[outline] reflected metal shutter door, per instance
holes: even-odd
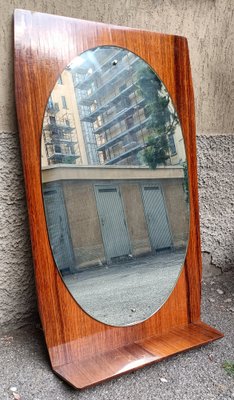
[[[142,188],[143,200],[148,228],[152,247],[154,250],[158,250],[172,247],[172,242],[170,230],[166,211],[165,207],[164,200],[161,190],[159,186],[144,185]]]
[[[43,192],[45,209],[47,225],[50,243],[52,251],[56,264],[60,271],[67,269],[72,269],[74,265],[74,257],[70,238],[69,233],[69,229],[66,211],[63,196],[61,189],[57,187],[58,188],[44,189],[43,188]]]
[[[129,238],[126,223],[123,206],[120,193],[119,188],[115,186],[104,186],[95,185],[95,192],[98,212],[103,241],[106,255],[107,261],[109,261],[113,258],[122,256],[126,256],[130,253],[130,249]]]

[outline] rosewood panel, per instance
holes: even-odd
[[[77,388],[85,387],[138,368],[177,353],[220,338],[222,334],[200,322],[201,278],[201,261],[196,158],[196,142],[193,92],[187,42],[186,38],[67,18],[21,10],[15,10],[15,83],[17,112],[26,189],[39,311],[53,369],[61,377]],[[175,105],[181,122],[187,154],[189,177],[190,203],[190,236],[185,264],[177,284],[169,298],[159,311],[146,321],[130,327],[113,327],[98,322],[85,313],[73,299],[64,284],[54,262],[49,243],[46,225],[41,188],[40,145],[43,117],[49,95],[60,73],[71,60],[84,51],[102,45],[114,45],[126,48],[139,56],[152,66],[166,86]]]

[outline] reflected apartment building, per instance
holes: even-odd
[[[140,93],[138,83],[139,76],[138,71],[143,61],[132,53],[118,48],[98,48],[85,54],[65,69],[52,92],[47,107],[43,126],[42,143],[42,176],[44,200],[48,230],[55,261],[62,273],[77,271],[81,268],[114,262],[126,258],[130,259],[168,249],[175,249],[185,247],[188,233],[188,205],[185,200],[183,163],[185,159],[185,154],[182,133],[179,126],[168,137],[170,152],[166,165],[152,170],[144,163],[142,155],[149,135],[147,124],[149,116],[146,110],[144,96]]]
[[[142,165],[139,154],[147,141],[149,133],[146,126],[149,116],[147,116],[144,97],[140,94],[138,82],[139,78],[138,72],[143,62],[139,57],[132,53],[123,49],[115,48],[102,49],[98,48],[81,59],[83,62],[79,65],[71,68],[82,127],[85,138],[86,153],[88,158],[88,164],[93,165],[101,164],[110,165]],[[167,164],[176,164],[185,161],[185,157],[182,133],[178,128],[175,133],[168,135],[170,150],[170,159]]]
[[[80,119],[77,107],[76,99],[73,84],[72,76],[69,70],[65,69],[63,73],[59,78],[49,98],[44,116],[41,149],[41,157],[42,169],[50,165],[69,164],[74,164],[79,165],[87,163],[86,153],[83,136],[81,130]]]

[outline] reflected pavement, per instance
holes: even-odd
[[[99,321],[112,325],[130,325],[146,319],[156,311],[170,294],[176,283],[184,261],[185,249],[178,251],[163,252],[156,255],[152,255],[122,262],[90,268],[72,275],[68,275],[63,277],[65,283],[73,296],[85,311]]]

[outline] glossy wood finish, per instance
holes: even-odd
[[[201,323],[200,318],[201,283],[201,259],[199,225],[194,108],[194,102],[187,42],[185,38],[78,20],[21,10],[15,10],[15,78],[17,111],[26,188],[39,310],[53,369],[57,374],[77,388],[85,387],[135,369],[177,353],[223,337],[221,333]],[[185,264],[179,279],[170,297],[157,313],[143,323],[127,327],[114,327],[103,324],[93,319],[83,311],[71,296],[63,282],[54,262],[48,239],[41,188],[40,153],[40,142],[43,117],[49,95],[63,69],[72,59],[85,50],[102,45],[114,45],[126,48],[140,56],[152,66],[167,87],[179,115],[184,135],[188,164],[190,192],[190,236]]]
[[[216,339],[220,338],[220,334],[217,330],[213,329],[202,323],[190,324],[184,327],[175,328],[164,334],[157,336],[153,336],[125,346],[105,352],[83,360],[79,362],[76,361],[63,365],[54,368],[55,372],[75,387],[82,388],[104,381],[113,377],[117,377],[128,372],[130,370],[135,370],[143,366],[158,362],[168,357],[179,353],[191,348],[195,348],[203,344],[208,343]]]

